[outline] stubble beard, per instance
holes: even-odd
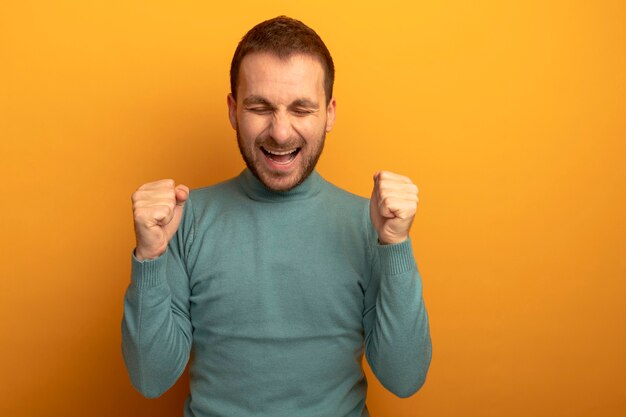
[[[276,188],[266,182],[254,162],[253,155],[249,155],[248,151],[243,142],[240,135],[239,129],[237,127],[236,132],[237,141],[240,153],[247,167],[260,182],[269,190],[279,192],[286,192],[298,186],[304,182],[314,170],[320,157],[324,147],[326,132],[323,133],[317,149],[312,153],[301,163],[304,167],[294,183],[286,187]],[[274,139],[271,138],[264,142],[268,143],[272,143]],[[305,158],[301,149],[301,154],[299,156],[304,159]],[[279,148],[278,146],[274,146],[273,149]],[[256,150],[257,143],[255,143],[255,148]],[[267,175],[272,175],[271,173],[267,173]],[[263,162],[259,161],[259,165]],[[307,144],[306,146],[311,146]]]

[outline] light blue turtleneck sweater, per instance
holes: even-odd
[[[367,384],[361,366],[363,352],[378,379],[389,390],[402,398],[413,394],[423,385],[432,355],[427,314],[422,297],[422,285],[409,240],[401,244],[379,245],[370,221],[368,200],[337,188],[314,172],[299,186],[287,192],[271,192],[246,169],[238,177],[216,185],[192,191],[186,203],[181,226],[164,254],[157,259],[140,261],[133,257],[131,283],[126,292],[122,327],[123,353],[132,383],[146,398],[159,396],[176,382],[190,358],[190,394],[185,405],[185,417],[259,416],[276,417],[368,417],[365,401]]]

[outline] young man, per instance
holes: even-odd
[[[325,181],[315,170],[327,134],[334,125],[336,102],[332,95],[334,68],[329,51],[315,32],[300,22],[283,16],[258,24],[242,38],[231,65],[231,92],[227,99],[230,119],[247,169],[229,181],[190,192],[187,187],[166,179],[143,185],[132,195],[137,245],[133,255],[131,283],[126,293],[123,326],[123,353],[133,385],[147,397],[159,396],[177,381],[193,352],[190,368],[190,394],[185,405],[185,417],[231,416],[348,417],[369,416],[365,403],[367,385],[361,366],[363,352],[380,382],[398,397],[410,396],[422,386],[431,360],[431,342],[420,277],[412,253],[409,231],[417,206],[417,188],[408,178],[389,172],[376,172],[371,200],[350,194]]]

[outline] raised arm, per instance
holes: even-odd
[[[158,397],[173,385],[185,369],[191,348],[192,330],[189,312],[189,282],[185,266],[187,250],[193,237],[193,219],[188,188],[182,185],[176,186],[173,180],[164,180],[143,185],[133,195],[133,208],[137,245],[133,255],[131,281],[124,298],[124,314],[122,324],[122,351],[131,381],[137,390],[147,397]]]
[[[365,334],[366,359],[380,382],[390,391],[400,397],[407,397],[415,393],[423,385],[430,364],[432,348],[427,314],[422,295],[422,281],[413,256],[409,232],[417,207],[417,188],[408,178],[388,172],[379,172],[374,177],[374,188],[370,202],[370,219],[373,231],[370,235],[371,276],[365,294],[364,326]]]

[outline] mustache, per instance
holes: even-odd
[[[270,136],[267,137],[259,138],[254,142],[257,146],[276,151],[284,151],[291,150],[295,148],[302,148],[306,143],[300,138],[293,138],[285,142],[278,143],[275,139]]]
[[[274,138],[269,135],[264,135],[256,138],[255,143],[256,146],[265,148],[266,149],[270,149],[278,152],[291,150],[295,148],[302,148],[307,143],[300,137],[295,137],[291,138],[286,142],[279,144]],[[239,128],[239,124],[237,120],[235,128],[237,138],[240,143],[241,141],[241,134]]]

